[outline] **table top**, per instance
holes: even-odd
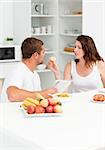
[[[1,103],[0,106],[0,130],[4,131],[4,130],[15,135],[19,138],[23,140],[27,140],[30,145],[38,145],[42,147],[42,149],[55,150],[64,150],[68,149],[73,150],[95,150],[99,148],[105,147],[105,102],[104,104],[100,103],[93,103],[92,100],[92,96],[97,92],[93,91],[91,92],[87,92],[72,94],[70,100],[63,103],[63,111],[62,115],[58,116],[38,117],[26,117],[20,108],[20,103],[15,102],[13,103]]]

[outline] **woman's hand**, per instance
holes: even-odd
[[[58,66],[56,62],[56,58],[55,57],[51,57],[48,62],[47,67],[48,68],[53,72],[56,78],[57,79],[61,79],[60,71]]]

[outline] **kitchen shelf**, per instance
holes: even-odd
[[[30,16],[31,36],[34,37],[41,39],[44,43],[46,49],[48,49],[45,52],[45,57],[44,61],[46,65],[47,64],[50,57],[52,56],[56,57],[58,65],[59,65],[60,69],[60,70],[64,69],[65,63],[67,63],[67,59],[69,60],[74,59],[75,56],[73,52],[65,52],[64,49],[66,47],[71,44],[69,43],[75,43],[77,36],[81,35],[82,31],[82,14],[74,14],[74,12],[82,12],[82,0],[53,0],[55,1],[47,0],[31,0],[31,14]],[[51,75],[50,73],[51,71],[47,69],[43,69],[45,70],[37,70],[38,73],[47,73],[46,74],[44,78],[49,79],[51,82]],[[39,5],[43,4],[43,15],[39,8],[39,12],[35,11],[34,7],[33,6],[33,2],[35,6],[36,5],[41,6]],[[49,25],[51,28],[49,32],[48,33],[48,29]],[[48,86],[47,83],[44,83],[45,86],[44,87]],[[41,74],[41,76],[39,77],[43,78],[43,74]],[[44,32],[43,29],[43,28],[45,28]]]
[[[70,55],[74,56],[76,55],[72,52],[67,52],[63,51],[59,53],[62,53],[60,54],[66,55]]]
[[[56,34],[54,33],[49,33],[51,34],[47,33],[49,34],[45,33],[47,34],[31,34],[31,36],[54,36]]]
[[[64,17],[75,18],[81,18],[83,16],[81,15],[60,15],[60,17]]]
[[[50,51],[45,51],[45,54],[55,54],[56,52],[57,51],[52,51],[48,50]]]
[[[62,33],[59,35],[64,36],[69,36],[76,37],[80,35],[81,35],[81,33],[77,34],[71,34],[67,33],[69,34],[65,33]]]
[[[31,15],[31,17],[33,17],[38,18],[36,17],[41,18],[51,18],[56,16],[54,15]]]

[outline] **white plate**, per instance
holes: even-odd
[[[63,93],[55,93],[57,94],[53,94],[52,97],[55,99],[57,99],[62,102],[66,102],[71,100],[72,95],[68,93],[69,97],[59,97],[58,95]]]
[[[105,94],[105,88],[99,88],[98,91],[100,93]]]
[[[20,108],[23,112],[26,117],[54,117],[61,116],[63,114],[61,113],[46,113],[34,114],[36,113],[32,114],[29,114],[25,111],[27,110],[24,110],[21,106]]]
[[[105,104],[105,100],[103,101],[97,101],[93,100],[93,98],[92,96],[91,102],[95,103],[104,104]],[[105,95],[105,94],[102,90],[101,88],[100,91],[96,92],[93,96],[97,94],[100,94]]]
[[[103,101],[94,101],[92,98],[91,102],[99,104],[105,104],[105,100]]]

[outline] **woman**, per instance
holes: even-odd
[[[76,92],[86,91],[93,90],[99,88],[105,87],[105,62],[101,56],[99,54],[97,50],[94,42],[92,38],[88,36],[84,35],[81,35],[77,37],[75,44],[74,53],[76,58],[75,61],[72,61],[68,63],[67,64],[64,71],[64,80],[72,80],[74,87]],[[54,73],[57,79],[61,79],[60,74],[60,72],[56,64],[55,63],[50,61],[49,63],[49,67]]]

